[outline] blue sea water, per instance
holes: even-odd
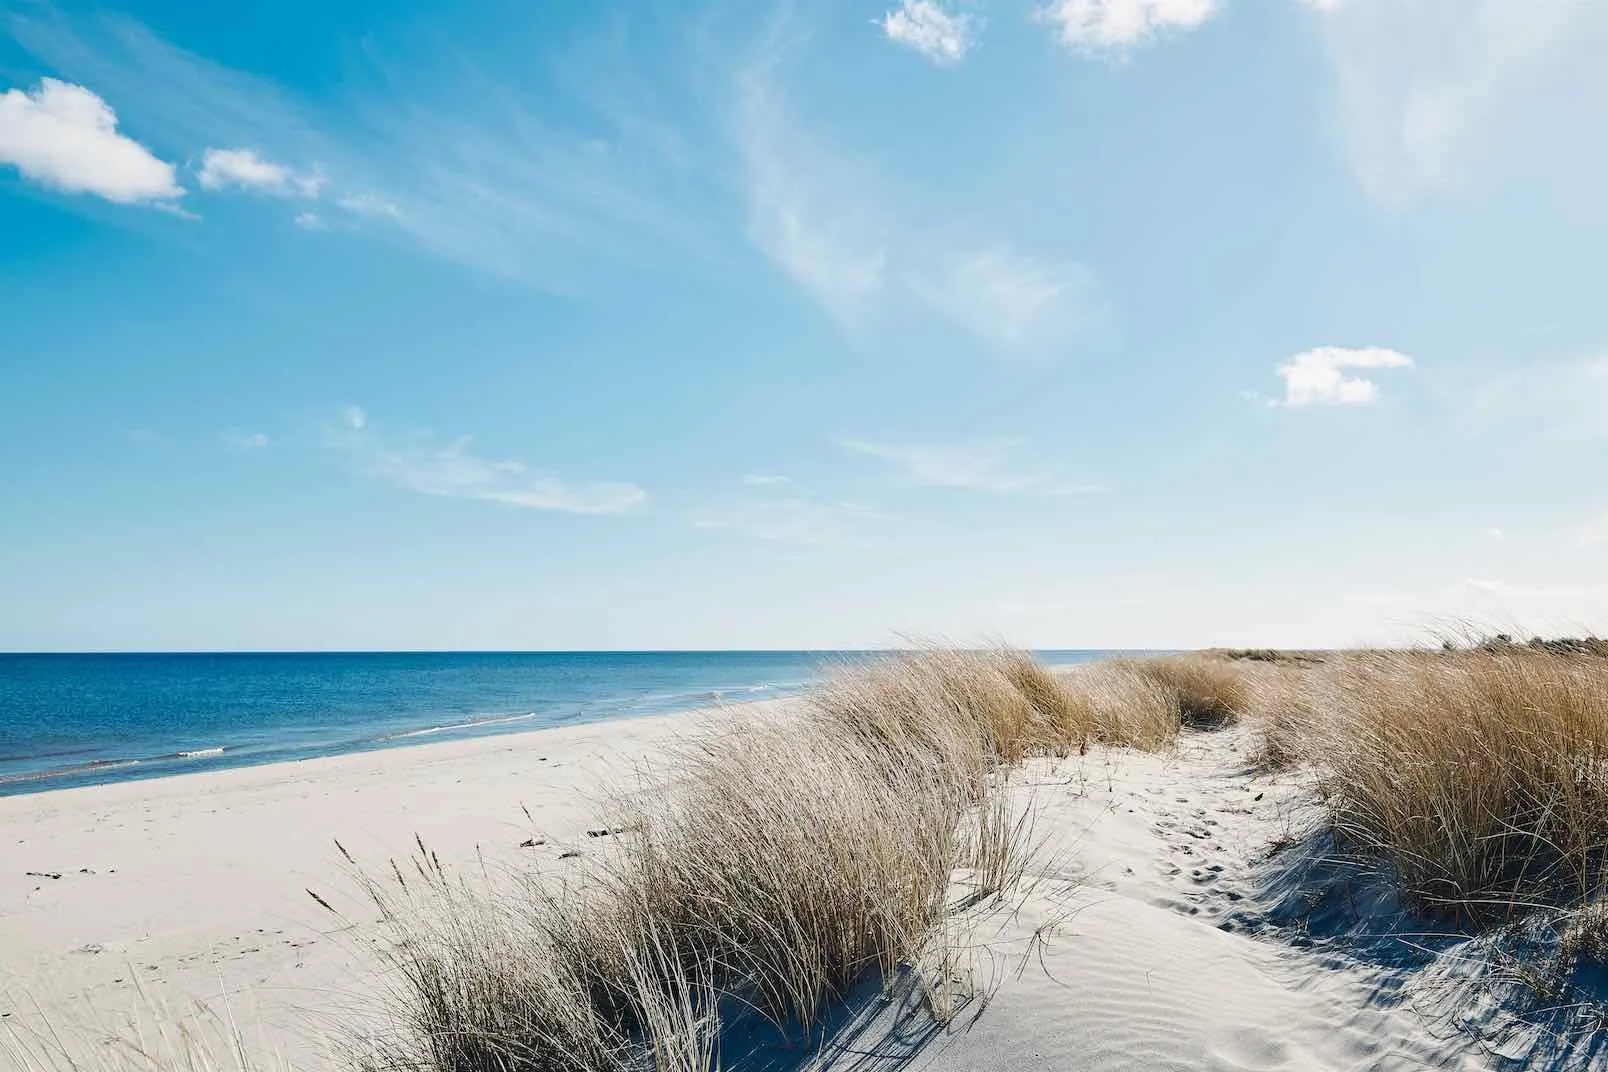
[[[797,695],[825,670],[856,657],[852,652],[731,652],[0,654],[0,795],[142,778],[692,709],[715,704]],[[1049,664],[1091,661],[1107,652],[1042,652]]]

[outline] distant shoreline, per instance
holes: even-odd
[[[740,651],[523,652],[17,653],[0,655],[0,708],[11,717],[0,729],[0,798],[97,785],[416,746],[431,741],[467,739],[689,711],[707,706],[796,696],[830,667],[889,653],[869,650]],[[1054,665],[1127,653],[1112,651],[1047,651],[1041,656]]]

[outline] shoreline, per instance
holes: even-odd
[[[690,705],[668,702],[662,706],[645,704],[640,712],[566,716],[561,721],[540,723],[540,711],[477,714],[463,722],[428,725],[345,739],[333,743],[244,752],[239,746],[206,746],[160,754],[91,761],[87,763],[0,776],[0,801],[17,797],[262,768],[448,744],[479,741],[656,718],[671,718],[753,704],[787,702],[801,696],[806,686],[751,687],[746,693],[770,692],[775,695],[730,700],[716,693]],[[103,772],[125,772],[103,780],[94,776]]]
[[[167,653],[0,655],[0,671],[9,661],[87,663],[88,694],[60,692],[70,673],[20,674],[9,681],[0,673],[0,708],[18,702],[20,713],[0,742],[0,798],[74,788],[394,749],[439,741],[472,739],[699,710],[708,707],[797,697],[834,668],[887,654],[848,650],[801,652],[637,652],[505,653],[517,663],[480,664],[498,653],[259,653],[197,654]],[[194,710],[154,729],[139,720],[167,694],[197,697]],[[1049,665],[1072,665],[1128,652],[1058,649],[1040,653]],[[135,687],[124,693],[125,681],[99,664],[109,659],[133,668]],[[402,664],[375,677],[351,677],[374,661]],[[335,691],[309,703],[305,697],[327,685]],[[93,731],[72,732],[82,712]],[[264,676],[258,663],[286,664]]]
[[[0,1013],[12,1030],[77,1030],[96,1038],[158,1010],[206,1003],[215,1014],[236,1016],[244,1005],[281,1058],[310,1060],[321,1043],[308,1037],[309,1024],[327,1023],[336,1005],[342,1018],[367,1019],[375,1010],[353,1008],[378,981],[362,928],[348,928],[307,895],[310,889],[357,922],[374,914],[350,886],[335,840],[372,867],[413,854],[416,837],[457,867],[557,869],[588,850],[585,830],[606,788],[653,776],[673,742],[741,708],[749,714],[786,710],[788,699],[746,703],[162,777],[40,791],[0,798],[0,844],[7,846],[0,876]]]

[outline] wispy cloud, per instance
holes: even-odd
[[[614,482],[568,483],[554,476],[531,471],[524,462],[516,459],[494,460],[473,453],[471,438],[466,436],[442,445],[427,434],[415,434],[398,441],[382,438],[362,408],[348,406],[337,423],[326,428],[325,444],[350,456],[361,474],[419,493],[492,502],[511,506],[580,514],[619,514],[645,503],[648,494],[635,484]]]
[[[1356,349],[1337,347],[1321,347],[1297,354],[1276,370],[1284,385],[1283,406],[1297,408],[1318,404],[1359,406],[1372,404],[1378,397],[1378,385],[1367,378],[1347,374],[1345,370],[1406,368],[1414,365],[1411,358],[1393,350],[1375,347]]]
[[[1014,459],[1022,442],[1011,439],[989,439],[942,445],[893,444],[853,438],[839,440],[842,447],[886,463],[897,483],[909,487],[957,489],[982,492],[1048,495],[1090,494],[1103,490],[1100,486],[1066,481],[1052,468],[1022,470]]]
[[[889,252],[883,217],[873,205],[868,170],[830,149],[785,108],[773,83],[774,56],[759,63],[740,78],[736,136],[744,167],[750,238],[778,267],[840,318],[853,318],[864,301],[885,287]]]
[[[753,487],[765,487],[786,485],[791,483],[790,478],[784,475],[770,474],[748,474],[742,477],[742,484]]]
[[[650,64],[631,51],[624,35],[603,34],[565,49],[577,72],[543,71],[551,92],[536,96],[454,57],[455,80],[377,79],[387,90],[344,98],[339,110],[304,101],[276,84],[184,52],[128,19],[63,16],[42,0],[24,0],[26,15],[0,11],[0,27],[41,61],[137,106],[140,129],[153,131],[152,144],[196,160],[203,187],[295,195],[318,201],[295,217],[298,227],[360,232],[558,293],[582,294],[601,269],[674,259],[679,271],[700,264],[722,269],[741,263],[743,238],[842,323],[858,329],[940,315],[994,348],[1028,349],[1062,341],[1086,312],[1086,268],[992,225],[986,208],[940,203],[931,183],[891,183],[871,160],[843,147],[789,102],[781,86],[796,27],[756,36],[750,16],[720,30],[720,49],[671,32]],[[954,33],[976,27],[943,2],[899,3],[882,30],[953,53],[960,44],[931,13],[952,19]],[[746,224],[740,237],[709,223],[710,209],[730,197],[726,168],[735,157]],[[386,62],[377,48],[367,53],[381,74]]]
[[[900,7],[890,11],[877,23],[888,39],[911,48],[941,66],[961,61],[974,45],[975,19],[967,13],[951,13],[934,0],[901,0]]]
[[[1003,349],[1030,349],[1064,341],[1097,315],[1092,297],[1092,274],[1081,265],[1038,260],[1004,245],[993,248],[957,253],[940,264],[937,275],[916,278],[911,285],[917,294],[935,310],[984,339]]]
[[[1054,0],[1038,11],[1038,18],[1051,26],[1062,43],[1084,53],[1123,53],[1164,33],[1188,30],[1199,26],[1217,12],[1216,0]]]
[[[366,217],[396,219],[402,216],[401,210],[393,203],[374,193],[361,193],[340,197],[337,201],[339,207],[357,216]]]
[[[772,43],[739,79],[736,137],[744,163],[752,242],[776,265],[840,321],[863,331],[884,319],[941,316],[997,349],[1035,350],[1066,341],[1097,314],[1090,270],[1073,261],[1028,251],[994,233],[982,215],[931,202],[927,186],[899,187],[867,162],[837,148],[808,125],[787,102],[778,82],[788,54],[786,47]]]
[[[324,184],[324,177],[315,171],[303,173],[266,159],[253,149],[209,149],[204,153],[197,180],[203,189],[214,191],[233,188],[277,195],[317,198]]]
[[[236,450],[258,450],[268,447],[271,443],[271,439],[267,434],[259,432],[246,432],[238,430],[229,430],[224,436],[227,445]]]
[[[47,77],[27,92],[15,88],[0,95],[0,164],[14,165],[25,178],[47,187],[70,193],[89,193],[120,204],[173,203],[186,192],[177,184],[174,166],[157,158],[146,146],[119,132],[116,112],[94,92],[82,86]]]
[[[1550,183],[1575,183],[1581,196],[1596,199],[1608,170],[1608,158],[1597,139],[1580,138],[1580,130],[1598,128],[1608,116],[1608,73],[1599,61],[1608,39],[1608,7],[1576,0],[1469,0],[1457,3],[1394,3],[1377,0],[1307,2],[1323,12],[1321,23],[1337,84],[1341,131],[1352,169],[1371,196],[1398,205],[1429,194],[1478,187],[1495,176],[1535,167]]]
[[[712,181],[691,184],[672,159],[674,139],[663,134],[666,92],[637,94],[630,107],[614,112],[604,98],[640,78],[633,56],[614,56],[583,41],[571,42],[565,53],[597,61],[572,94],[566,86],[540,97],[515,89],[454,54],[450,78],[374,78],[385,89],[343,96],[339,109],[303,100],[275,83],[222,66],[170,44],[130,19],[92,16],[68,18],[44,0],[21,0],[17,11],[0,9],[0,31],[43,62],[117,99],[137,103],[140,127],[179,156],[215,147],[208,179],[221,188],[322,195],[352,226],[383,240],[405,241],[428,253],[547,290],[568,293],[590,265],[636,261],[669,251],[701,258],[713,256],[707,236],[687,220],[681,202],[709,197]],[[365,50],[376,75],[387,76],[385,53],[378,46]],[[291,168],[282,161],[319,161],[317,170]]]

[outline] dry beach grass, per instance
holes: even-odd
[[[1504,650],[1351,653],[1337,659],[1310,684],[1303,702],[1287,702],[1274,729],[1281,750],[1314,762],[1330,821],[1345,841],[1388,858],[1405,890],[1425,906],[1471,921],[1501,920],[1535,906],[1581,906],[1602,896],[1608,868],[1608,659],[1515,647]]]
[[[1168,747],[1186,721],[1219,723],[1238,714],[1245,697],[1236,677],[1190,658],[1125,662],[1054,674],[1022,651],[924,650],[847,666],[812,694],[802,715],[776,723],[739,722],[682,749],[671,789],[620,801],[621,830],[610,855],[558,890],[538,882],[493,894],[460,885],[423,850],[411,869],[368,880],[369,893],[398,931],[399,1004],[406,1029],[374,1046],[361,1063],[370,1072],[486,1072],[513,1069],[709,1069],[729,1010],[749,1007],[783,1030],[807,1037],[824,1010],[868,977],[889,984],[902,973],[944,975],[943,923],[958,907],[1003,894],[1021,877],[1031,845],[1027,826],[1007,808],[1001,790],[1012,768],[1032,756],[1063,756],[1096,742],[1149,749]],[[932,1014],[941,1021],[948,1009],[940,988],[928,986]]]
[[[1032,752],[1064,745],[1065,685],[1018,654],[930,651],[845,672],[812,696],[809,711],[781,722],[740,721],[682,748],[669,789],[620,799],[611,853],[558,887],[534,879],[512,890],[460,884],[422,849],[411,870],[368,879],[368,890],[396,931],[397,1005],[404,1029],[372,1044],[358,1063],[369,1072],[485,1072],[521,1069],[712,1069],[725,1018],[749,1009],[784,1031],[807,1037],[827,1007],[868,977],[890,985],[901,973],[943,972],[942,923],[958,907],[999,895],[1021,876],[1027,829],[1005,809],[999,792],[1010,766]],[[945,1015],[945,999],[933,988],[932,1015]]]

